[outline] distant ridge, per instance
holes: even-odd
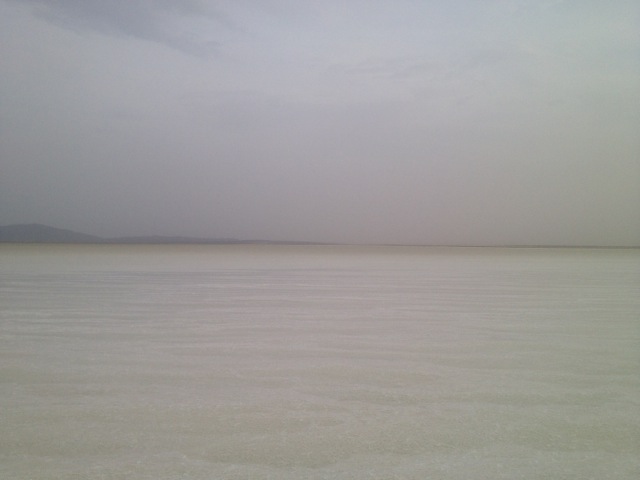
[[[0,242],[31,243],[102,243],[106,240],[100,237],[76,232],[69,230],[61,229],[40,224],[20,224],[16,225],[0,226]]]
[[[177,244],[226,245],[230,244],[293,245],[337,245],[336,243],[293,241],[244,240],[232,238],[204,238],[181,236],[157,236],[101,237],[53,227],[41,224],[19,224],[0,226],[0,243],[95,244]],[[640,246],[626,245],[609,246],[589,245],[465,245],[410,244],[363,244],[371,246],[394,246],[403,247],[414,246],[478,248],[488,247],[495,248],[553,248],[557,249],[561,248],[620,249],[639,249]],[[345,245],[358,245],[356,244],[341,244]]]
[[[50,243],[127,244],[284,244],[311,245],[315,242],[264,241],[260,240],[241,240],[230,238],[215,239],[211,238],[200,238],[180,236],[138,236],[106,238],[40,224],[20,224],[14,225],[0,226],[0,243]]]
[[[110,238],[103,240],[107,243],[128,244],[227,244],[242,243],[240,240],[227,238],[219,239],[196,238],[180,236],[161,236],[155,235],[153,236],[138,236],[124,237]]]

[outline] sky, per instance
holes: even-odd
[[[640,245],[640,3],[634,0],[89,0],[0,0],[0,224],[41,223],[101,236],[170,235],[327,242],[474,245]]]

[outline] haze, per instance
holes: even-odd
[[[637,1],[455,0],[414,1],[162,0],[0,0],[0,225],[37,222],[103,236],[150,235],[155,234],[330,242],[483,245],[640,245],[640,5]]]

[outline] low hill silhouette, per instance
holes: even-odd
[[[181,236],[137,236],[106,238],[34,223],[35,224],[24,224],[0,226],[0,243],[50,243],[126,244],[313,244],[313,242],[242,240],[230,238],[201,238]]]

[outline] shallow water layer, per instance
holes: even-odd
[[[259,246],[76,246],[0,245],[0,419],[0,477],[15,479],[391,479],[606,479],[640,479],[640,250],[439,248],[407,247]]]

